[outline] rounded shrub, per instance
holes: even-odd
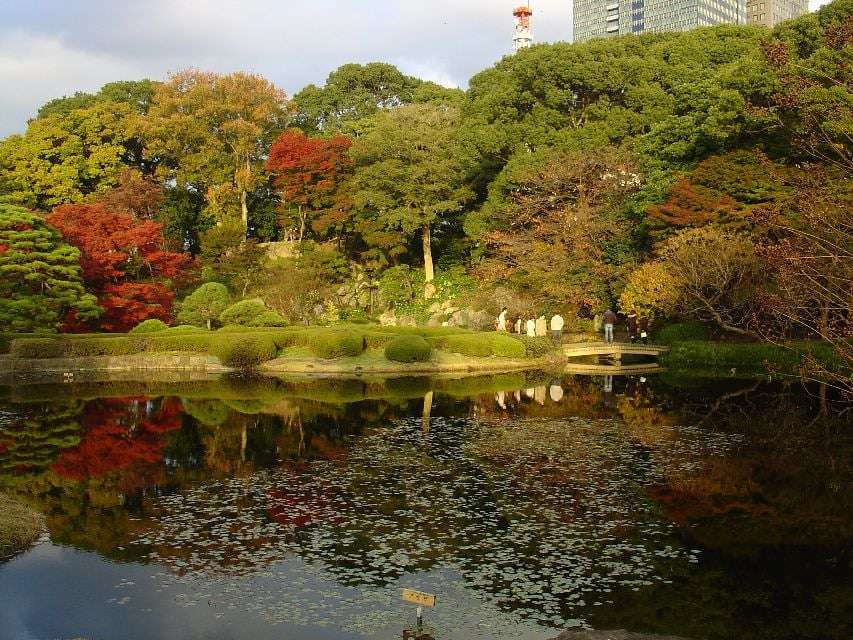
[[[277,354],[275,343],[269,335],[259,334],[218,334],[211,345],[211,352],[226,366],[244,369],[250,369],[275,358]]]
[[[358,356],[364,351],[365,341],[361,333],[347,329],[325,329],[312,332],[308,338],[308,346],[312,354],[316,357],[324,359]]]
[[[261,327],[284,327],[289,325],[288,321],[276,311],[268,310],[259,315],[252,323],[252,326]]]
[[[149,333],[164,331],[169,328],[167,324],[161,320],[157,319],[147,319],[137,325],[129,331],[130,334]]]
[[[234,304],[223,311],[219,318],[220,323],[224,326],[230,325],[249,326],[253,326],[259,316],[269,311],[261,299],[251,299],[241,301]]]
[[[428,361],[432,350],[430,343],[423,336],[413,335],[400,335],[393,338],[385,347],[384,354],[387,359],[392,361],[404,363],[423,362]]]

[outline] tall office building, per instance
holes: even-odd
[[[712,26],[726,23],[747,24],[747,3],[754,0],[574,0],[573,10],[574,42],[582,42],[594,38],[645,32],[684,31],[701,26]],[[801,0],[787,0],[794,3]]]
[[[783,21],[803,14],[808,11],[808,4],[807,0],[747,0],[747,12],[748,24],[759,24],[772,27]]]

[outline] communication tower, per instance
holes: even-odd
[[[513,50],[517,52],[518,50],[532,46],[531,17],[533,13],[528,1],[528,6],[519,6],[513,10],[515,30],[513,38]]]

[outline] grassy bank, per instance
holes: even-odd
[[[0,560],[4,560],[32,545],[40,537],[42,530],[42,520],[38,513],[22,504],[15,501],[0,493]]]
[[[215,332],[183,327],[153,332],[122,335],[0,335],[0,348],[15,360],[24,361],[95,357],[121,357],[145,354],[189,353],[215,356],[225,366],[241,369],[252,369],[280,359],[296,361],[309,359],[321,362],[361,359],[377,368],[379,359],[392,368],[415,363],[440,365],[449,361],[448,356],[479,359],[530,360],[540,358],[551,350],[547,338],[528,338],[493,332],[477,332],[456,328],[410,327],[383,327],[375,325],[339,325],[332,327],[300,327],[264,328],[225,327]]]
[[[659,360],[661,365],[672,370],[696,372],[706,375],[743,376],[783,375],[792,376],[802,376],[805,359],[810,356],[831,371],[842,371],[844,363],[839,360],[829,344],[814,342],[800,342],[783,345],[764,343],[729,343],[689,340],[680,342],[673,342],[669,351],[661,355]]]

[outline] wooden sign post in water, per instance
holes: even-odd
[[[435,595],[406,588],[402,593],[402,599],[406,601],[414,603],[418,605],[416,612],[417,626],[418,632],[421,632],[423,621],[423,613],[422,606],[435,607],[436,598]]]

